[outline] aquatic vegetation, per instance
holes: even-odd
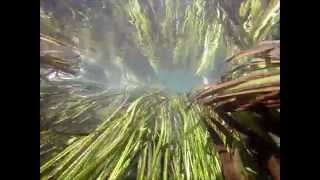
[[[127,11],[130,18],[129,22],[134,25],[136,29],[136,33],[132,36],[136,37],[137,45],[142,49],[143,53],[144,54],[148,57],[152,67],[153,67],[155,71],[158,71],[158,65],[156,64],[159,59],[158,60],[155,54],[155,50],[154,43],[152,42],[150,22],[140,5],[138,0],[129,0],[129,1],[126,7],[127,7]]]
[[[251,56],[246,63],[238,65],[226,74],[218,84],[210,84],[206,87],[195,93],[194,98],[203,105],[212,107],[213,111],[219,115],[230,126],[238,131],[242,136],[241,140],[249,139],[246,144],[251,150],[255,149],[257,156],[265,160],[260,160],[260,164],[265,164],[274,179],[280,178],[279,175],[280,154],[279,143],[274,140],[273,135],[280,137],[280,119],[279,115],[280,111],[280,53],[280,41],[262,42],[260,46],[245,50],[232,57],[228,62]],[[254,64],[251,62],[258,62],[258,64]],[[256,60],[260,57],[260,61]]]
[[[228,123],[212,110],[201,105],[188,105],[189,99],[187,95],[173,97],[169,97],[163,92],[131,90],[114,94],[110,92],[102,92],[94,95],[79,97],[80,91],[73,91],[74,95],[71,94],[70,100],[66,99],[66,95],[61,95],[57,90],[51,91],[43,89],[42,92],[48,92],[40,97],[44,100],[50,100],[55,102],[43,102],[47,106],[41,106],[45,110],[50,110],[43,115],[53,114],[60,115],[48,126],[56,133],[48,139],[60,134],[69,134],[62,149],[59,145],[52,146],[56,148],[46,161],[43,161],[40,170],[42,179],[121,179],[125,178],[144,179],[168,179],[172,178],[179,179],[223,179],[223,175],[233,170],[221,169],[228,164],[225,155],[218,154],[221,152],[238,151],[242,153],[235,162],[235,171],[245,176],[255,177],[259,169],[257,165],[249,161],[242,162],[242,158],[252,158],[244,144],[240,140],[239,133],[231,130]],[[91,130],[72,131],[78,124],[86,121],[93,122],[94,114],[89,119],[82,115],[90,115],[89,112],[97,112],[95,116],[100,119]],[[66,100],[64,101],[55,97],[45,97],[54,93]],[[62,124],[69,129],[57,130],[57,124]],[[44,149],[42,153],[51,154]],[[41,135],[43,140],[49,137]],[[87,111],[88,107],[92,110]]]
[[[256,44],[256,42],[260,42],[261,40],[265,40],[266,36],[271,30],[275,23],[279,21],[280,13],[279,15],[280,9],[280,1],[278,0],[271,0],[267,5],[265,8],[261,5],[262,1],[258,0],[247,0],[241,4],[240,10],[239,14],[243,19],[245,27],[244,28],[249,35],[249,36],[254,44]]]
[[[280,70],[280,41],[270,41],[278,31],[279,19],[279,0],[206,1],[202,0],[164,0],[160,1],[144,0],[63,1],[59,0],[52,5],[49,1],[41,0],[41,27],[40,74],[41,78],[40,97],[40,135],[41,179],[218,179],[268,179],[277,177],[277,171],[272,171],[265,161],[278,165],[279,144],[276,139],[280,136],[279,124]],[[86,77],[86,73],[91,72],[97,77],[99,68],[89,68],[90,65],[102,68],[100,75],[104,77],[97,81]],[[222,77],[211,77],[214,71],[218,69],[226,64],[226,71]],[[221,79],[216,84],[210,84],[210,78]],[[201,79],[205,79],[207,85],[194,88],[200,84]],[[179,94],[177,89],[189,92]]]
[[[204,69],[207,68],[212,61],[210,61],[214,58],[215,52],[217,49],[219,44],[220,38],[219,40],[219,35],[222,27],[220,23],[219,25],[213,26],[209,26],[207,31],[206,33],[204,47],[203,53],[201,57],[200,64],[196,72],[196,74],[204,73],[202,72],[206,70]]]
[[[129,45],[136,48],[136,52],[146,57],[154,72],[159,73],[162,69],[169,68],[173,69],[178,67],[194,73],[198,75],[204,75],[214,63],[216,51],[219,48],[233,49],[230,46],[236,46],[241,49],[254,45],[261,41],[266,39],[270,33],[276,28],[275,24],[279,21],[279,0],[273,0],[267,3],[262,0],[245,0],[238,3],[228,3],[218,0],[211,2],[200,0],[193,0],[189,2],[180,0],[175,0],[171,1],[167,0],[159,2],[133,0],[113,1],[102,1],[104,5],[98,5],[86,8],[74,4],[68,1],[60,5],[67,4],[68,9],[70,16],[63,17],[59,17],[56,13],[52,16],[50,21],[57,19],[81,19],[74,26],[77,30],[79,25],[82,30],[86,29],[87,33],[74,32],[71,36],[74,34],[78,36],[84,47],[89,48],[92,46],[97,46],[94,37],[101,27],[100,22],[109,23],[106,27],[108,33],[101,34],[98,46],[102,45],[109,54],[108,63],[112,63],[114,58],[119,57],[124,59],[123,64],[129,68],[132,68],[126,64],[127,60],[123,53],[123,41],[128,41]],[[42,13],[54,11],[42,8]],[[54,27],[64,33],[57,23]],[[101,57],[101,61],[105,63],[106,59]],[[138,70],[132,69],[133,74]],[[235,52],[228,52],[228,56]],[[220,44],[221,39],[225,42]],[[94,9],[96,15],[92,14]],[[224,43],[229,45],[224,47]],[[95,54],[91,52],[91,57]],[[90,23],[91,27],[86,26]],[[134,60],[138,62],[142,60]]]
[[[174,177],[178,179],[192,179],[196,178],[205,179],[221,179],[221,171],[219,163],[215,153],[217,153],[210,140],[204,126],[201,124],[200,119],[199,107],[188,110],[185,101],[188,100],[184,97],[167,98],[159,94],[152,93],[144,95],[135,99],[126,106],[128,98],[124,99],[122,103],[117,105],[117,109],[110,113],[103,116],[104,120],[93,132],[86,136],[79,138],[65,149],[41,166],[41,173],[44,179],[52,177],[59,179],[116,179],[123,178],[127,176],[135,176],[139,179],[154,179]],[[49,173],[45,173],[50,167],[55,167]]]

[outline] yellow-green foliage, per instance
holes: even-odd
[[[199,75],[205,72],[213,60],[216,50],[219,46],[219,42],[222,31],[222,25],[218,22],[219,14],[219,10],[217,13],[217,17],[214,17],[212,21],[208,16],[205,10],[206,5],[206,1],[202,0],[194,0],[192,4],[187,7],[185,13],[184,21],[180,32],[181,34],[178,39],[176,47],[174,51],[173,63],[178,64],[184,64],[188,63],[191,64],[190,70],[194,72]],[[191,62],[186,62],[189,58]]]
[[[138,51],[148,59],[147,61],[156,73],[162,69],[175,68],[184,69],[198,75],[203,75],[212,65],[215,58],[216,50],[221,47],[226,49],[228,57],[234,53],[234,48],[242,48],[253,45],[267,38],[274,29],[274,24],[279,21],[279,0],[270,0],[266,7],[264,7],[261,0],[243,0],[238,11],[240,19],[240,25],[236,25],[230,18],[232,14],[219,2],[211,2],[204,0],[192,0],[188,1],[176,0],[164,0],[160,2],[152,0],[140,1],[142,0],[110,0],[109,3],[112,7],[112,22],[110,25],[115,31],[103,33],[97,48],[102,57],[94,57],[102,61],[106,61],[106,65],[112,64],[115,57],[120,57],[124,59],[123,63],[127,62],[122,52],[128,50],[119,46],[123,40],[123,34],[127,35],[124,39],[131,41],[129,46],[133,45],[134,51]],[[81,44],[85,50],[93,46],[97,46],[94,42],[93,36],[95,32],[92,28],[80,28],[79,36]],[[89,10],[84,10],[80,11],[72,8],[71,3],[65,4],[74,16],[80,16],[90,24],[90,20],[96,18],[90,16]],[[55,19],[42,18],[41,22],[41,26],[51,30],[46,31],[54,31],[51,21]],[[97,14],[104,16],[103,11],[97,8]],[[41,17],[45,17],[45,13],[41,10]],[[97,53],[88,54],[93,57]]]
[[[263,9],[262,9],[260,0],[248,0],[243,2],[242,2],[240,7],[239,12],[240,17],[244,18],[243,27],[246,32],[250,32],[252,29],[253,23],[253,19],[254,19],[259,16]]]
[[[272,29],[274,24],[278,21],[279,21],[279,17],[280,1],[278,0],[270,0],[269,4],[268,4],[266,9],[263,8],[261,4],[261,0],[249,0],[242,2],[242,3],[239,10],[239,14],[242,19],[243,17],[243,26],[244,30],[248,33],[248,36],[254,44],[255,44],[261,41],[261,40],[265,40],[266,36],[270,33]]]
[[[246,7],[249,8],[250,12],[250,14],[254,17],[258,16],[262,9],[260,0],[249,0],[245,3],[250,5],[248,6],[250,7]]]
[[[173,34],[174,33],[173,29],[175,25],[174,23],[175,17],[174,11],[173,0],[166,0],[165,3],[165,15],[163,20],[160,24],[161,28],[161,32],[163,36],[168,41],[169,45],[173,43],[174,43],[174,39]]]
[[[200,64],[197,69],[196,74],[200,74],[203,73],[212,61],[214,57],[216,51],[219,46],[219,42],[221,34],[222,26],[221,24],[213,24],[208,27],[207,30],[204,43],[204,48],[203,53],[201,57]]]
[[[259,39],[261,35],[261,31],[265,28],[269,27],[267,26],[272,26],[272,24],[271,22],[278,18],[279,14],[276,14],[278,11],[280,7],[280,1],[278,0],[271,0],[268,6],[268,7],[260,17],[258,18],[257,19],[255,23],[256,25],[253,30],[253,38],[254,40],[258,40]]]
[[[204,74],[213,63],[216,51],[221,46],[223,46],[221,37],[227,35],[222,21],[228,21],[228,19],[222,20],[221,16],[224,16],[224,12],[217,8],[207,10],[208,2],[204,0],[194,0],[185,7],[180,0],[164,0],[162,3],[162,9],[155,9],[155,1],[147,1],[148,6],[137,0],[114,1],[114,4],[118,5],[115,11],[117,16],[121,17],[122,24],[128,22],[134,27],[134,31],[130,31],[131,37],[139,50],[147,59],[154,71],[158,72],[168,61],[170,66],[186,69],[198,75]],[[278,0],[271,0],[265,11],[260,0],[246,0],[241,5],[239,12],[246,33],[243,38],[255,43],[266,38],[273,26],[272,23],[278,21],[279,16],[274,14],[278,11]],[[153,32],[153,28],[159,28],[157,32]],[[149,11],[146,7],[150,7]]]
[[[125,179],[128,171],[132,170],[136,171],[135,178],[140,180],[145,179],[171,179],[171,177],[178,179],[215,179],[219,180],[223,179],[217,152],[213,143],[209,138],[209,134],[206,128],[202,123],[203,110],[198,106],[187,109],[186,96],[180,97],[173,97],[169,99],[156,93],[148,93],[130,102],[128,107],[122,107],[125,101],[108,116],[106,116],[104,121],[98,126],[95,132],[78,139],[48,161],[43,164],[40,169],[41,179]]]
[[[144,11],[140,5],[138,0],[129,0],[126,9],[128,13],[129,17],[129,21],[136,29],[136,30],[133,35],[134,38],[136,38],[136,42],[139,46],[141,48],[142,52],[149,60],[151,65],[154,69],[156,72],[158,69],[158,63],[159,63],[155,54],[155,51],[152,40],[150,28],[150,23]]]

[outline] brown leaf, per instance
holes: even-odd
[[[261,78],[267,77],[279,74],[279,72],[260,72],[256,73],[252,73],[246,76],[241,77],[238,79],[225,82],[221,83],[211,86],[211,88],[205,90],[195,97],[195,98],[199,99],[204,97],[210,95],[219,90],[221,90],[232,87],[247,81],[256,79]]]

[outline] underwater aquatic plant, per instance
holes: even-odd
[[[178,68],[195,73],[198,75],[204,75],[214,63],[216,59],[216,52],[219,48],[228,49],[228,55],[234,54],[232,46],[242,49],[255,45],[261,41],[266,39],[274,29],[279,28],[275,25],[279,22],[279,0],[273,0],[268,3],[262,0],[245,0],[235,3],[216,0],[211,2],[202,0],[197,0],[187,1],[179,0],[155,2],[151,1],[126,0],[118,1],[111,0],[100,2],[105,5],[99,5],[100,1],[91,4],[86,8],[70,1],[58,3],[57,8],[61,6],[66,7],[63,18],[56,13],[62,10],[45,7],[41,9],[43,17],[47,17],[51,12],[50,18],[42,18],[43,26],[48,22],[60,22],[50,24],[57,32],[51,35],[65,34],[69,33],[70,38],[75,35],[79,38],[81,46],[88,49],[94,46],[103,46],[102,50],[108,57],[100,57],[101,52],[90,52],[90,56],[95,56],[100,61],[111,65],[116,57],[123,59],[122,63],[130,70],[129,61],[133,61],[124,55],[123,48],[128,49],[126,44],[135,49],[135,53],[144,56],[151,67],[154,72],[158,73],[163,69],[173,69]],[[69,25],[72,29],[61,27],[64,21],[68,21],[68,19],[73,19],[74,23]],[[135,59],[134,61],[143,63],[141,59]],[[132,69],[134,74],[137,69]],[[91,24],[90,28],[85,24]],[[49,32],[46,28],[43,32]]]
[[[233,179],[269,179],[266,169],[259,161],[265,152],[258,148],[262,144],[269,158],[270,152],[273,156],[278,150],[270,134],[279,135],[277,115],[274,110],[279,107],[279,59],[273,58],[278,55],[265,42],[261,44],[264,48],[251,49],[234,55],[236,51],[258,44],[269,36],[279,18],[279,0],[271,1],[267,4],[259,0],[249,0],[228,3],[220,0],[211,1],[197,0],[188,1],[178,0],[151,1],[147,0],[113,0],[80,4],[69,0],[64,2],[58,0],[56,7],[65,7],[64,10],[41,6],[42,42],[42,55],[40,100],[41,104],[41,147],[41,166],[40,171],[41,179]],[[218,84],[209,84],[199,90],[183,94],[170,94],[156,79],[161,82],[161,76],[168,71],[178,72],[191,82],[190,74],[196,77],[210,77],[211,71],[219,58],[231,55],[228,71]],[[81,77],[81,71],[85,71],[82,61],[103,65],[109,81],[105,83],[88,81]],[[69,48],[72,54],[80,54],[76,62],[65,57],[67,53],[58,52]],[[69,78],[50,77],[54,72],[63,74]],[[181,83],[183,79],[177,80],[169,74],[173,83]],[[270,117],[274,122],[266,122],[264,117]],[[121,84],[117,90],[112,82]],[[272,112],[265,114],[265,106]],[[66,25],[70,21],[74,22]]]
[[[196,177],[202,179],[221,178],[221,172],[217,157],[213,155],[216,153],[212,143],[208,138],[208,134],[205,129],[200,123],[198,108],[186,109],[186,98],[180,97],[168,99],[161,95],[152,93],[152,94],[143,95],[132,102],[125,109],[123,106],[126,101],[123,101],[111,115],[105,116],[106,119],[91,133],[87,136],[81,137],[47,162],[42,165],[41,170],[44,179],[52,177],[59,179],[98,179],[102,178],[115,179],[123,178],[130,175],[129,172],[134,173],[138,179],[155,179],[162,178],[166,179],[170,177],[193,179]],[[46,170],[53,168],[46,175]]]
[[[280,57],[278,53],[280,52],[280,41],[262,42],[256,47],[241,52],[226,60],[230,63],[235,60],[252,56],[243,64],[235,64],[233,68],[225,75],[219,83],[209,85],[195,94],[194,98],[206,106],[211,106],[214,112],[219,114],[226,123],[244,136],[250,149],[256,152],[258,161],[266,167],[274,179],[279,179],[279,163],[279,144],[274,140],[273,135],[280,137],[280,120],[279,116],[280,110]],[[258,58],[258,63],[252,63],[257,61]]]

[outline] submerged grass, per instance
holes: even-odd
[[[136,179],[222,179],[222,172],[216,155],[216,151],[209,137],[205,127],[200,122],[200,117],[201,109],[197,106],[187,109],[187,96],[172,97],[168,98],[158,93],[152,93],[146,94],[129,102],[128,98],[124,98],[122,102],[114,112],[104,117],[104,121],[93,132],[86,136],[80,137],[58,154],[48,161],[42,164],[40,171],[41,175],[41,179],[123,179],[133,177]]]
[[[224,121],[212,116],[205,107],[198,105],[189,106],[188,99],[185,95],[170,97],[157,92],[144,92],[139,94],[107,91],[89,95],[89,85],[82,89],[82,85],[76,86],[75,82],[70,82],[46,89],[42,87],[40,96],[41,106],[41,132],[47,132],[48,139],[42,138],[41,147],[46,147],[41,154],[51,154],[48,160],[43,160],[40,171],[41,179],[194,179],[223,179],[220,156],[217,152],[217,146],[210,138],[207,123],[219,135],[228,150],[236,147],[243,151],[247,150],[241,145],[238,133],[233,133],[231,127],[222,125]],[[135,69],[129,66],[128,61],[140,61],[136,57],[144,56],[151,70],[160,76],[164,69],[183,69],[199,76],[205,75],[215,65],[214,61],[219,58],[218,51],[225,49],[227,56],[235,50],[260,41],[266,39],[279,20],[279,0],[271,0],[265,8],[261,0],[246,0],[239,4],[239,14],[241,21],[237,22],[227,3],[220,1],[190,0],[192,1],[166,0],[159,4],[149,0],[112,0],[106,4],[113,11],[107,12],[104,5],[96,9],[86,8],[83,12],[70,8],[73,16],[80,15],[84,19],[79,25],[90,25],[90,27],[80,29],[78,33],[71,34],[80,37],[81,44],[86,44],[85,52],[89,51],[89,46],[98,46],[93,37],[97,36],[99,17],[107,21],[111,29],[107,30],[103,29],[103,35],[99,41],[103,54],[91,52],[87,54],[108,67],[117,67],[129,82],[135,80]],[[244,78],[219,85],[212,89],[205,89],[201,96],[209,96],[210,100],[216,102],[231,97],[238,97],[241,91],[277,83],[280,79],[276,76],[262,79],[254,78],[244,84]],[[58,20],[41,9],[41,26],[47,37],[41,36],[42,41],[57,45],[61,45],[48,37],[53,36],[71,44],[73,40],[61,36],[64,28],[59,29]],[[51,141],[50,133],[61,133],[67,131],[73,141],[65,145],[64,149],[49,146],[47,142]],[[58,70],[67,72],[71,65],[61,60],[47,56],[42,56],[42,63],[44,68],[49,65]],[[84,132],[75,129],[87,128],[90,124],[90,128]],[[212,97],[218,92],[227,93]],[[259,72],[268,71],[272,69],[260,69]],[[232,78],[243,74],[232,74]],[[42,76],[49,76],[46,71]],[[54,84],[59,82],[49,81]],[[76,24],[71,27],[76,28]]]

